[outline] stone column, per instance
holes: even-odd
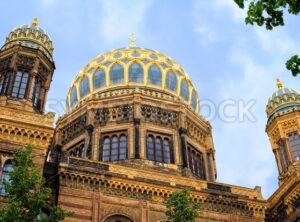
[[[188,168],[188,160],[187,143],[186,139],[187,129],[185,128],[180,128],[179,130],[181,145],[182,164],[183,169],[184,168]]]
[[[88,159],[92,159],[92,148],[93,134],[94,126],[91,124],[90,124],[86,126],[86,128],[88,135],[88,144],[86,154],[86,156]]]
[[[140,159],[140,119],[136,118],[134,120],[134,147],[135,159]]]
[[[279,175],[282,171],[281,161],[278,153],[278,149],[273,149],[273,153],[274,153],[277,165],[277,166],[279,173]]]

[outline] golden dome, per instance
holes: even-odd
[[[22,25],[12,30],[8,36],[7,35],[5,43],[1,50],[7,49],[16,45],[21,45],[27,47],[36,49],[40,49],[52,62],[53,60],[53,50],[52,43],[51,39],[44,29],[40,28],[38,24],[37,18],[34,18],[34,19],[30,25]]]
[[[277,85],[278,89],[272,94],[273,95],[269,98],[268,103],[266,108],[266,112],[269,119],[279,113],[290,113],[288,112],[293,111],[296,109],[300,109],[300,95],[295,90],[285,87],[282,86],[282,84],[278,78],[277,81]]]
[[[82,70],[76,76],[69,90],[67,98],[67,110],[74,108],[79,101],[99,92],[108,91],[119,88],[143,88],[163,92],[169,95],[172,95],[178,98],[186,104],[188,104],[194,111],[199,112],[199,97],[191,80],[183,68],[172,59],[156,51],[131,45],[130,47],[117,49],[98,56],[84,66]]]

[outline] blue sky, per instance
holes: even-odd
[[[3,43],[7,34],[15,27],[22,24],[29,24],[33,18],[37,15],[41,27],[47,30],[53,41],[55,50],[54,57],[56,64],[56,69],[48,97],[49,101],[48,109],[62,113],[62,106],[56,105],[55,100],[64,100],[72,80],[83,66],[96,56],[112,49],[128,46],[129,42],[128,35],[133,32],[137,35],[137,46],[154,49],[168,55],[182,65],[192,79],[202,101],[206,105],[210,100],[217,106],[225,100],[247,102],[254,101],[251,112],[255,118],[236,121],[223,121],[221,117],[211,118],[213,129],[218,175],[218,181],[252,188],[257,185],[261,186],[265,199],[277,189],[277,170],[274,157],[265,130],[266,121],[265,108],[268,98],[276,88],[275,80],[278,76],[285,86],[299,90],[300,77],[294,78],[285,69],[284,63],[292,55],[300,52],[300,32],[298,26],[300,17],[286,16],[286,26],[278,28],[271,32],[260,27],[246,26],[244,22],[245,11],[240,10],[231,0],[142,0],[109,0],[103,1],[97,0],[62,0],[31,0],[23,1],[11,0],[1,2],[0,37]],[[226,108],[226,116],[237,116],[237,107]]]

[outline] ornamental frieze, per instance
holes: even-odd
[[[85,114],[81,116],[69,123],[61,129],[62,139],[62,145],[64,145],[66,144],[77,137],[85,132],[86,122],[86,114]]]
[[[179,116],[178,112],[168,110],[157,107],[155,107],[147,105],[142,105],[141,108],[142,121],[153,123],[155,124],[173,128],[177,128],[179,124]]]
[[[12,61],[12,56],[8,56],[4,58],[1,58],[0,61],[0,71],[7,69],[9,69]]]
[[[19,68],[23,68],[29,70],[30,70],[34,67],[35,59],[34,57],[27,56],[23,55],[19,54],[21,55],[18,55],[17,59],[17,63],[16,64]]]

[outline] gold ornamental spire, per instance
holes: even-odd
[[[37,25],[38,27],[38,21],[36,16],[31,23],[31,25],[36,27]]]
[[[278,89],[282,89],[282,87],[283,87],[281,82],[279,78],[277,80],[277,85]]]
[[[136,47],[136,37],[134,33],[131,33],[130,37],[129,35],[130,43],[129,47],[131,48]]]

